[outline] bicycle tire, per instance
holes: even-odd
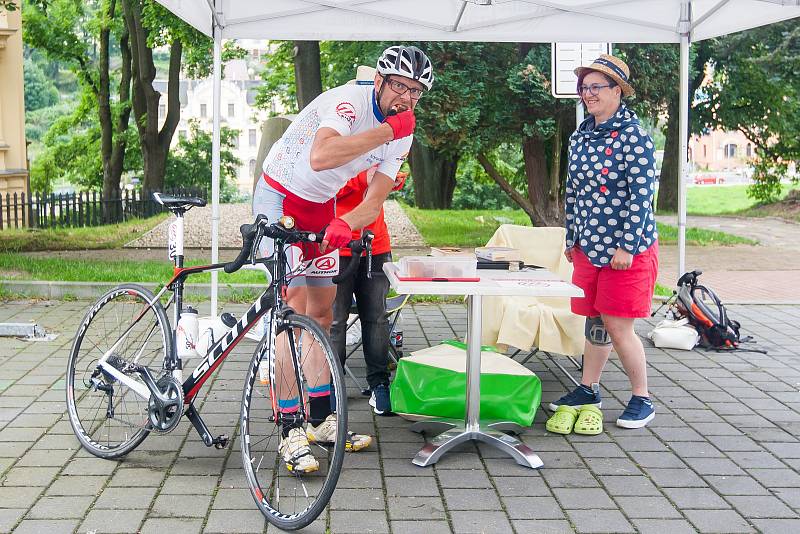
[[[249,366],[243,394],[240,420],[242,461],[249,488],[258,508],[271,524],[285,530],[295,530],[305,527],[316,519],[328,503],[337,484],[343,461],[347,431],[346,391],[340,362],[333,350],[328,336],[314,320],[303,315],[291,314],[277,327],[275,336],[266,335],[255,351]],[[289,330],[310,334],[322,351],[331,374],[331,384],[336,394],[337,427],[335,440],[326,447],[317,443],[310,445],[313,453],[321,468],[315,473],[298,474],[289,472],[278,451],[281,437],[281,427],[273,407],[272,384],[281,381],[279,376],[266,387],[259,382],[259,365],[269,353],[272,342]],[[309,385],[313,383],[304,370],[301,374],[303,398],[307,398]],[[307,349],[301,346],[300,359],[301,369],[305,369],[302,351]],[[296,381],[296,375],[282,373]],[[295,340],[303,340],[303,335],[295,335]],[[325,455],[317,455],[324,451]]]
[[[142,382],[134,372],[124,370],[125,363],[136,363],[160,369],[166,356],[172,352],[172,337],[170,325],[163,307],[149,290],[136,284],[122,284],[111,289],[93,304],[87,312],[77,332],[69,355],[66,378],[66,397],[69,419],[73,430],[82,447],[95,456],[106,459],[123,457],[134,449],[146,438],[150,431],[147,421],[147,401],[99,368],[96,362],[113,347],[118,370]]]

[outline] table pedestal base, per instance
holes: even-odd
[[[535,469],[543,466],[543,462],[530,448],[515,437],[503,432],[518,432],[523,428],[514,423],[506,422],[501,422],[488,425],[480,425],[473,429],[466,429],[463,423],[458,424],[445,421],[424,421],[412,425],[411,430],[417,432],[442,432],[437,435],[418,452],[412,461],[416,465],[424,467],[436,463],[444,453],[460,444],[470,440],[480,441],[503,451],[509,455],[520,465]]]

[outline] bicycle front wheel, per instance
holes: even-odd
[[[243,467],[254,500],[268,521],[281,529],[292,530],[303,528],[316,519],[326,506],[335,488],[342,465],[345,448],[347,422],[346,391],[340,363],[331,346],[328,336],[316,322],[302,315],[291,314],[269,331],[257,348],[250,363],[243,395],[240,425]],[[315,428],[312,444],[305,441],[311,420],[310,398],[315,397],[319,407],[319,391],[331,391],[330,406],[334,413]],[[289,398],[298,399],[297,412],[287,415],[285,408]],[[292,429],[284,436],[285,426],[283,422],[285,417],[293,417]],[[293,453],[301,463],[293,463]]]
[[[133,284],[124,284],[116,287],[105,294],[89,309],[78,330],[69,357],[66,378],[66,396],[69,419],[74,432],[83,447],[93,455],[107,459],[117,458],[126,455],[141,443],[150,434],[147,414],[148,400],[142,397],[97,364],[102,357],[122,374],[144,384],[133,368],[136,364],[159,369],[163,367],[163,362],[172,349],[171,330],[162,305],[154,299],[153,294],[143,287]]]

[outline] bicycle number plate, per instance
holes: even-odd
[[[299,246],[290,245],[290,260],[293,271],[297,270],[306,276],[313,277],[333,277],[339,273],[339,252],[337,248],[327,254],[311,260],[304,260],[302,252]]]
[[[177,250],[179,241],[178,237],[179,230],[177,221],[173,221],[168,228],[168,258],[174,261],[177,254]]]

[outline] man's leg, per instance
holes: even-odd
[[[359,264],[358,274],[354,290],[360,317],[362,328],[363,350],[367,368],[367,381],[371,389],[379,385],[388,385],[389,381],[388,360],[389,334],[385,303],[389,288],[389,282],[383,271],[383,264],[391,261],[391,254],[387,253],[374,256],[372,262],[373,278],[367,278],[367,262],[363,257]]]

